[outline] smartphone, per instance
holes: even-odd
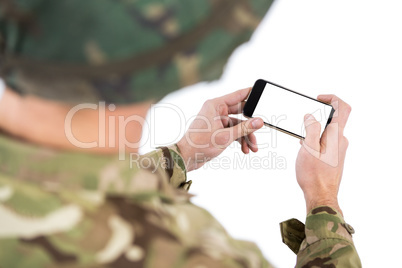
[[[305,135],[304,116],[311,113],[321,125],[321,136],[327,125],[331,122],[334,111],[333,107],[329,104],[322,102],[310,97],[265,80],[259,79],[255,83],[246,102],[243,111],[244,116],[249,118],[256,117],[261,117],[264,121],[265,125],[300,139],[304,139]]]

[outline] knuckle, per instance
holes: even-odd
[[[332,94],[326,94],[328,95],[324,95],[329,99],[328,103],[334,104],[333,103],[338,101],[339,99],[336,95]]]
[[[314,128],[315,127],[318,128],[322,127],[321,126],[320,122],[316,121],[313,123]]]
[[[219,114],[228,114],[228,109],[227,105],[225,105],[221,103],[221,104],[218,105],[217,110]]]
[[[313,122],[306,127],[308,128],[315,132],[319,131],[321,127],[320,123],[318,121],[314,121],[316,122]]]
[[[241,123],[243,124],[240,124],[241,132],[241,136],[244,136],[248,134],[248,128],[245,123]]]

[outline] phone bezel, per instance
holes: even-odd
[[[289,89],[279,85],[262,79],[258,79],[255,83],[248,97],[245,105],[243,109],[243,115],[248,118],[252,118],[252,116],[260,98],[267,84],[271,84],[272,85],[291,92],[302,96],[329,106],[331,107],[331,111],[324,129],[331,123],[333,115],[335,111],[331,104],[320,101],[311,97]],[[265,125],[271,128],[275,129],[284,133],[290,135],[299,139],[304,139],[305,137],[299,135],[268,123],[264,122]]]

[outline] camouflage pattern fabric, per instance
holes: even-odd
[[[198,267],[218,268],[259,267],[272,267],[255,244],[231,238],[222,226],[205,210],[192,204],[188,192],[191,181],[187,182],[184,163],[177,146],[166,147],[142,156],[132,155],[122,162],[115,157],[98,156],[54,151],[19,142],[0,135],[0,268],[27,267],[135,267],[156,268],[173,267],[177,268]],[[305,230],[306,235],[298,254],[297,267],[361,267],[360,263],[350,235],[346,231],[343,219],[336,211],[328,207],[314,209],[307,217]],[[283,230],[290,230],[285,223]]]
[[[238,241],[230,238],[222,226],[206,211],[192,204],[188,199],[192,196],[186,192],[192,182],[186,182],[184,163],[176,146],[161,149],[141,157],[131,156],[132,168],[128,155],[126,161],[119,161],[117,157],[110,157],[58,152],[26,144],[0,136],[0,268],[23,267],[197,267],[197,263],[208,267],[271,267],[253,243]]]
[[[344,267],[362,267],[359,257],[353,243],[352,236],[354,229],[344,221],[342,215],[333,208],[326,206],[320,206],[312,210],[307,216],[305,225],[295,219],[291,219],[281,223],[281,231],[283,242],[289,246],[297,255],[297,263],[296,268],[321,267],[327,268]]]
[[[23,94],[33,94],[43,97],[72,103],[104,101],[118,103],[131,103],[152,99],[156,100],[175,90],[200,81],[209,81],[219,78],[227,59],[236,47],[248,40],[271,5],[273,0],[129,0],[0,0],[0,65],[2,78],[6,80],[8,86]]]

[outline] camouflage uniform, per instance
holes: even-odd
[[[71,102],[95,102],[102,101],[118,103],[130,103],[161,98],[172,91],[200,81],[210,81],[219,78],[227,59],[236,47],[248,40],[274,0],[86,0],[0,0],[0,65],[2,76],[10,87],[23,94],[34,94],[42,97]]]
[[[186,178],[184,163],[176,146],[165,147],[140,157],[136,155],[127,156],[126,161],[120,161],[115,157],[97,156],[74,153],[59,152],[26,144],[0,136],[0,268],[23,267],[181,267],[271,267],[255,244],[231,238],[222,226],[205,210],[192,204],[187,190],[191,184]],[[305,225],[293,219],[281,224],[283,239],[298,254],[297,267],[361,267],[351,236],[351,228],[333,208],[319,207],[310,212]]]
[[[143,156],[133,155],[122,162],[115,157],[56,151],[35,146],[0,135],[0,267],[158,267],[271,267],[255,244],[231,238],[220,224],[206,211],[192,204],[188,192],[192,181],[187,181],[184,163],[176,146],[160,149]],[[10,87],[23,94],[30,94],[70,102],[76,102],[104,100],[117,103],[134,102],[161,97],[173,90],[203,80],[211,80],[219,77],[227,58],[236,46],[247,40],[273,1],[263,0],[154,1],[148,0],[70,0],[66,1],[42,0],[1,0],[0,5],[1,74]],[[283,240],[298,256],[297,267],[361,267],[360,262],[351,238],[352,230],[335,210],[328,207],[318,207],[307,216],[306,226],[294,219],[281,224]]]

